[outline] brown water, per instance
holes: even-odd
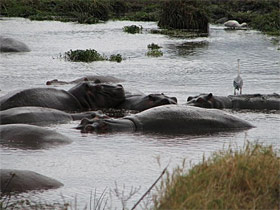
[[[270,38],[256,31],[227,31],[221,26],[210,25],[210,37],[189,39],[171,38],[167,36],[148,33],[149,29],[157,29],[156,22],[146,22],[110,21],[104,24],[86,25],[71,23],[30,21],[26,19],[12,18],[0,20],[1,35],[15,38],[24,42],[33,50],[27,53],[9,53],[1,54],[0,64],[0,96],[13,90],[34,87],[44,87],[47,80],[56,79],[70,81],[86,75],[110,75],[126,80],[122,83],[125,89],[147,93],[164,93],[169,96],[176,96],[180,104],[185,103],[188,96],[203,93],[211,92],[217,95],[228,95],[233,93],[232,82],[237,73],[237,58],[241,58],[241,75],[244,81],[244,93],[279,93],[280,82],[279,53],[279,45],[275,44]],[[62,195],[66,201],[74,203],[76,198],[78,209],[83,208],[90,200],[90,194],[96,190],[99,196],[105,188],[108,197],[110,190],[114,190],[116,182],[120,189],[125,185],[125,192],[129,192],[131,187],[141,186],[139,192],[128,201],[127,208],[131,207],[156,179],[168,163],[170,170],[181,163],[185,158],[187,163],[198,163],[204,154],[207,157],[213,152],[231,144],[237,147],[243,146],[246,140],[253,142],[257,141],[273,145],[279,149],[280,113],[246,112],[234,112],[235,115],[252,123],[256,128],[236,133],[222,133],[208,136],[168,135],[151,135],[126,133],[101,135],[93,134],[81,134],[78,130],[72,129],[80,122],[73,122],[62,125],[54,125],[47,127],[68,136],[75,141],[71,144],[52,149],[35,151],[0,148],[1,158],[1,168],[28,169],[52,177],[64,183],[64,187],[39,193],[30,193],[21,195],[35,201],[52,202],[63,202]],[[120,53],[126,59],[120,63],[111,62],[73,63],[59,59],[59,55],[71,49],[87,49],[91,48],[108,55]],[[163,47],[163,57],[157,58],[146,57],[147,44],[156,43]],[[142,34],[127,34],[122,31],[122,27],[133,24],[142,25],[144,29]],[[121,203],[114,195],[110,201],[111,206],[121,209]],[[68,90],[73,85],[57,86]],[[161,165],[157,164],[160,157]]]

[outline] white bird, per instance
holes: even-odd
[[[224,25],[225,26],[232,29],[238,29],[243,28],[247,26],[247,23],[243,22],[245,23],[239,24],[239,22],[235,20],[229,20],[225,22]]]
[[[234,90],[234,95],[238,94],[236,93],[236,89],[238,91],[240,91],[240,95],[242,94],[243,80],[240,76],[240,64],[239,66],[240,59],[237,59],[238,63],[238,74],[236,78],[235,77],[233,82]]]

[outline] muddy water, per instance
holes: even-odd
[[[244,81],[244,93],[270,93],[279,92],[280,82],[279,54],[278,45],[272,42],[271,38],[253,30],[241,31],[227,31],[221,26],[210,26],[210,37],[187,39],[172,38],[162,35],[149,34],[149,30],[157,28],[156,23],[152,22],[144,22],[110,21],[104,24],[88,25],[45,21],[41,22],[15,18],[0,20],[1,35],[15,38],[24,42],[33,50],[27,53],[9,53],[1,54],[0,64],[0,97],[13,90],[34,87],[44,87],[47,80],[56,79],[70,81],[86,75],[111,75],[125,80],[122,84],[126,90],[139,91],[145,93],[164,93],[169,96],[176,96],[180,104],[184,103],[189,95],[211,92],[217,95],[228,95],[233,93],[232,82],[237,73],[237,58],[241,58],[241,75]],[[80,122],[73,122],[62,125],[54,125],[47,127],[68,136],[74,140],[72,144],[51,149],[34,151],[4,148],[0,147],[1,157],[1,168],[28,169],[55,178],[64,183],[64,187],[57,190],[51,190],[40,193],[30,193],[21,195],[35,201],[52,202],[60,202],[64,200],[74,203],[76,199],[77,207],[82,208],[90,203],[90,194],[96,190],[98,197],[105,189],[108,197],[110,191],[115,189],[116,182],[120,191],[129,192],[132,186],[142,188],[127,203],[127,207],[131,207],[137,200],[155,180],[168,163],[170,171],[185,159],[187,163],[196,163],[201,160],[203,155],[209,156],[213,151],[226,147],[230,144],[236,147],[242,147],[245,141],[258,141],[267,144],[272,144],[279,149],[280,113],[246,112],[234,112],[234,114],[254,124],[256,128],[236,133],[222,133],[208,136],[168,135],[158,135],[132,134],[128,133],[99,135],[93,134],[82,134],[73,128]],[[71,49],[87,49],[92,48],[107,56],[119,53],[126,59],[120,63],[109,62],[77,63],[69,62],[59,58],[61,54]],[[163,56],[158,58],[151,58],[146,56],[147,44],[156,43],[162,46]],[[144,29],[143,33],[133,35],[122,32],[122,27],[133,24],[142,25]],[[108,205],[120,209],[122,205],[118,198],[113,194]],[[55,88],[69,89],[73,85],[64,85]]]

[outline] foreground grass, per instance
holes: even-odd
[[[172,175],[168,174],[166,179],[162,183],[157,194],[154,199],[154,209],[245,209],[279,209],[280,205],[279,193],[280,183],[280,159],[270,146],[264,146],[257,144],[253,145],[249,143],[244,149],[237,151],[228,150],[215,153],[208,159],[190,169],[188,173],[184,173],[182,168],[177,168]]]

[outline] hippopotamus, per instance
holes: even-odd
[[[233,109],[237,110],[241,109],[260,110],[280,110],[280,95],[275,93],[273,94],[249,94],[239,95],[219,96],[215,96],[211,93],[207,94],[201,94],[197,96],[192,97],[188,97],[187,101],[187,105],[188,105],[196,106],[205,108],[228,109]]]
[[[71,139],[55,131],[33,125],[21,124],[9,124],[7,125],[0,125],[0,144],[4,146],[12,148],[29,149],[34,149],[32,150],[50,148],[59,145],[63,145],[72,143]]]
[[[224,111],[212,109],[207,109],[196,107],[180,105],[166,105],[152,108],[136,114],[117,119],[109,118],[111,119],[83,119],[76,129],[80,129],[84,132],[109,132],[134,131],[158,133],[173,133],[198,134],[211,132],[230,131],[236,130],[249,129],[253,127],[250,123],[232,115],[225,113]]]
[[[29,52],[30,50],[28,46],[22,42],[11,38],[0,36],[0,52]]]
[[[33,190],[42,190],[55,189],[60,187],[64,185],[60,182],[54,179],[40,174],[32,171],[26,170],[4,169],[0,169],[0,173],[1,181],[0,189],[2,194],[19,193],[25,192]]]
[[[69,82],[65,81],[61,81],[56,79],[51,80],[46,82],[46,85],[56,85],[73,84],[77,84],[86,81],[90,81],[96,83],[118,83],[124,81],[122,80],[112,76],[104,76],[94,75],[96,76],[88,75],[90,76],[85,76]]]
[[[103,115],[102,114],[99,110],[99,112],[90,111],[92,112],[74,113],[68,113],[58,110],[49,108],[41,107],[30,106],[28,107],[17,107],[1,111],[0,112],[0,125],[9,124],[30,124],[44,126],[52,124],[65,123],[69,122],[73,120],[80,120],[84,118],[93,118],[99,115]]]
[[[114,108],[125,100],[125,95],[123,87],[121,85],[97,84],[91,84],[87,82],[83,82],[75,86],[68,91],[52,88],[34,88],[17,91],[8,94],[0,98],[0,110],[4,110],[15,107],[30,106],[35,106],[51,108],[69,112],[85,111],[94,110],[101,108]]]
[[[175,97],[169,97],[165,95],[162,93],[163,94],[159,94],[139,95],[126,95],[125,100],[125,101],[118,106],[117,107],[117,108],[122,109],[131,110],[142,111],[153,107],[170,104],[177,104],[177,98]]]

